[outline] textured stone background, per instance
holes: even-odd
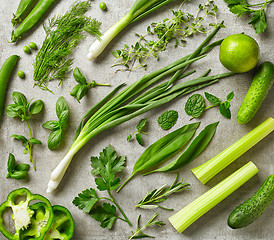
[[[8,57],[13,54],[19,54],[21,58],[11,79],[7,92],[5,106],[12,103],[11,95],[13,91],[20,91],[25,94],[28,99],[42,99],[46,105],[43,113],[31,120],[34,136],[42,141],[43,145],[34,147],[34,157],[37,168],[35,173],[31,167],[29,181],[18,181],[5,178],[7,172],[6,167],[9,152],[13,153],[19,162],[28,162],[28,156],[23,155],[21,143],[10,138],[11,134],[19,134],[28,135],[27,127],[17,119],[10,119],[4,113],[1,120],[0,131],[1,136],[0,141],[1,168],[0,173],[0,202],[4,202],[9,192],[20,187],[28,187],[32,193],[39,193],[49,198],[52,204],[64,205],[71,211],[76,223],[74,238],[78,240],[125,239],[135,230],[122,221],[117,221],[112,231],[100,228],[98,222],[72,205],[72,200],[77,194],[86,188],[95,187],[94,178],[90,173],[90,156],[98,155],[101,150],[109,144],[113,145],[119,154],[127,155],[127,167],[120,176],[123,182],[130,173],[134,164],[145,148],[140,146],[135,141],[127,143],[126,139],[128,134],[134,131],[136,125],[141,118],[145,117],[149,118],[148,136],[143,137],[147,147],[161,137],[185,124],[189,123],[189,118],[184,111],[184,107],[187,97],[181,98],[174,101],[128,122],[105,132],[92,140],[76,155],[57,191],[50,195],[45,192],[51,172],[69,149],[72,142],[75,130],[82,115],[110,91],[110,88],[99,87],[92,89],[80,104],[68,94],[76,83],[71,74],[60,88],[57,82],[53,82],[48,86],[54,90],[54,95],[33,86],[33,70],[32,63],[35,57],[35,51],[30,55],[25,54],[21,49],[32,40],[41,46],[45,35],[41,25],[37,27],[16,44],[7,43],[12,29],[10,20],[20,1],[0,0],[0,65]],[[206,112],[201,119],[201,125],[198,132],[209,123],[220,121],[216,134],[207,149],[189,165],[179,171],[181,177],[191,184],[191,189],[171,196],[163,205],[174,208],[174,212],[158,209],[159,218],[167,224],[163,227],[146,229],[146,232],[161,240],[168,239],[172,240],[187,239],[203,240],[222,239],[230,240],[247,239],[272,239],[274,233],[273,226],[274,222],[273,217],[274,205],[272,204],[265,214],[253,224],[243,229],[233,230],[228,227],[226,222],[229,214],[234,207],[252,195],[268,175],[274,172],[273,156],[274,150],[273,146],[274,134],[270,135],[250,150],[204,186],[192,175],[190,169],[204,162],[214,156],[234,142],[267,118],[273,115],[273,87],[255,118],[247,126],[240,126],[236,120],[237,111],[247,91],[254,72],[250,72],[225,79],[205,90],[220,97],[226,96],[229,92],[234,91],[235,97],[232,101],[232,120],[226,119],[219,114],[217,108]],[[177,1],[125,29],[119,35],[96,61],[90,62],[86,59],[87,49],[95,39],[89,36],[78,45],[73,52],[74,62],[73,67],[78,66],[90,81],[94,79],[102,83],[112,83],[112,88],[123,82],[129,84],[140,78],[147,72],[151,72],[193,51],[205,36],[200,35],[188,41],[186,47],[174,49],[171,44],[167,51],[162,53],[158,62],[154,59],[150,60],[147,71],[140,69],[131,73],[122,71],[115,73],[116,69],[110,68],[113,60],[111,51],[122,48],[125,43],[132,44],[136,39],[134,32],[145,33],[147,27],[151,22],[163,19],[170,15],[170,9],[177,9],[181,1]],[[193,224],[182,234],[178,234],[169,223],[167,218],[202,194],[227,176],[250,160],[258,166],[260,172],[243,186]],[[261,51],[261,57],[260,62],[268,60],[274,62],[273,48],[274,42],[274,7],[273,3],[267,10],[269,28],[264,34],[257,35],[251,26],[247,24],[249,20],[245,16],[241,19],[230,13],[224,2],[220,0],[216,0],[219,10],[219,20],[225,19],[226,29],[220,30],[215,39],[223,38],[231,34],[243,32],[253,37],[258,41]],[[142,213],[142,223],[147,221],[156,211],[135,209],[134,206],[147,192],[173,181],[175,174],[155,174],[144,177],[137,176],[115,197],[134,224],[138,215]],[[41,127],[45,121],[55,119],[55,103],[60,96],[64,96],[69,105],[70,111],[69,127],[66,131],[64,141],[58,149],[51,151],[47,149],[47,140],[49,132]],[[102,32],[110,27],[125,14],[134,1],[119,0],[111,1],[105,0],[109,11],[104,12],[99,9],[100,0],[94,0],[88,14],[102,22]],[[219,64],[217,47],[206,58],[192,66],[199,74],[210,67],[213,74],[227,71]],[[166,132],[160,129],[156,123],[158,117],[162,112],[172,109],[177,110],[179,114],[178,122],[172,129]],[[74,0],[58,1],[44,20],[56,14],[65,13]],[[199,3],[204,2],[192,0],[183,7],[184,11],[195,12]],[[24,70],[26,74],[26,80],[19,79],[16,74],[18,70]],[[1,234],[0,239],[5,239]]]

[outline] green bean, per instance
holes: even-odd
[[[17,9],[16,13],[14,14],[13,15],[13,19],[11,21],[12,25],[14,26],[21,22],[22,21],[22,17],[25,13],[30,11],[31,3],[32,5],[33,0],[21,0]]]
[[[6,90],[7,85],[12,72],[19,58],[19,56],[15,55],[13,55],[7,59],[2,66],[0,70],[0,117],[1,117],[4,104],[4,102]]]
[[[11,42],[15,42],[22,37],[22,35],[32,28],[43,16],[48,10],[56,0],[40,0],[37,4],[29,14],[24,20],[17,28],[15,31],[12,31]]]

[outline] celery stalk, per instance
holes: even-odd
[[[195,176],[204,184],[207,182],[218,173],[235,160],[247,151],[265,137],[274,130],[274,118],[269,118],[266,120],[247,134],[229,147],[222,152],[203,164],[195,168],[191,169]]]
[[[175,229],[180,233],[182,232],[194,222],[216,205],[223,200],[242,185],[246,182],[258,172],[258,168],[251,162],[250,162],[239,169],[224,180],[189,204],[181,210],[169,218],[169,220]]]

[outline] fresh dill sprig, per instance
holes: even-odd
[[[84,15],[90,6],[90,2],[88,1],[78,2],[77,0],[64,15],[58,15],[49,20],[48,24],[44,24],[43,26],[46,33],[46,37],[39,51],[33,64],[34,66],[34,77],[35,85],[38,85],[41,89],[50,91],[47,85],[51,80],[59,80],[59,85],[61,85],[71,69],[70,68],[73,62],[73,58],[67,58],[71,53],[73,48],[78,44],[81,39],[86,38],[82,31],[85,31],[99,38],[101,34],[99,30],[101,23]]]

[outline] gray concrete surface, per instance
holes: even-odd
[[[0,202],[4,202],[9,192],[20,187],[27,187],[31,192],[44,195],[54,204],[64,205],[70,210],[75,220],[76,227],[73,240],[100,240],[111,239],[116,240],[125,239],[136,229],[119,220],[111,231],[99,227],[99,223],[73,205],[72,200],[78,193],[87,188],[95,187],[94,178],[90,173],[90,156],[98,155],[101,150],[109,144],[113,145],[119,154],[127,156],[127,166],[120,176],[123,181],[128,177],[134,164],[145,148],[138,145],[136,141],[126,142],[127,134],[134,131],[136,125],[141,118],[145,117],[149,119],[148,135],[144,137],[146,147],[167,133],[189,122],[189,118],[183,110],[187,97],[183,97],[119,126],[105,132],[90,141],[75,157],[58,189],[52,194],[46,194],[46,188],[52,171],[69,149],[76,128],[82,115],[114,87],[123,82],[130,84],[145,74],[157,69],[191,52],[203,40],[204,34],[188,40],[186,47],[174,49],[171,44],[160,56],[159,62],[151,58],[147,71],[140,69],[131,73],[122,71],[115,73],[116,69],[110,67],[113,60],[111,51],[122,48],[125,43],[130,44],[136,40],[134,33],[145,33],[146,25],[170,16],[170,9],[177,9],[180,1],[171,4],[128,28],[119,35],[96,61],[89,62],[86,57],[89,46],[95,39],[89,36],[76,47],[72,55],[75,59],[73,67],[78,66],[87,77],[102,83],[112,83],[112,88],[97,87],[91,90],[80,104],[73,98],[69,94],[75,83],[71,73],[60,88],[55,81],[49,85],[55,95],[33,86],[33,68],[32,63],[36,54],[35,50],[30,56],[24,53],[21,49],[32,40],[41,46],[45,35],[41,25],[16,44],[7,43],[12,29],[10,22],[13,13],[19,4],[19,0],[13,1],[0,0],[0,66],[11,54],[18,54],[22,57],[12,76],[6,95],[5,106],[12,103],[11,95],[13,91],[19,91],[25,94],[28,99],[43,99],[45,106],[44,112],[30,121],[35,137],[42,141],[43,145],[34,147],[33,152],[37,171],[30,170],[30,179],[26,181],[18,181],[5,178],[7,171],[6,165],[9,153],[13,153],[19,162],[28,162],[28,156],[23,154],[21,143],[9,137],[13,134],[28,135],[27,126],[17,119],[12,119],[3,114],[0,127],[0,154],[1,158],[0,183]],[[142,215],[143,224],[157,211],[160,219],[167,224],[160,228],[154,227],[144,231],[160,240],[176,240],[183,239],[206,240],[273,239],[274,232],[273,228],[274,222],[273,218],[274,208],[273,203],[262,217],[253,224],[240,230],[232,230],[226,225],[227,218],[232,209],[253,194],[267,176],[274,173],[273,154],[274,133],[268,136],[204,186],[192,174],[190,169],[208,160],[233,143],[267,118],[273,115],[273,87],[255,118],[250,123],[244,126],[239,125],[236,120],[237,111],[247,91],[253,76],[253,71],[225,79],[205,90],[222,98],[234,90],[235,98],[231,101],[232,120],[226,119],[219,114],[217,109],[211,109],[202,116],[200,130],[209,123],[220,121],[216,134],[205,152],[187,166],[179,171],[180,177],[192,185],[189,190],[172,196],[162,205],[173,208],[174,212],[162,210],[141,210],[133,207],[147,192],[173,181],[175,174],[155,174],[144,177],[138,176],[134,179],[118,194],[113,194],[134,225],[138,215]],[[167,222],[169,217],[250,160],[258,166],[260,172],[239,189],[193,224],[181,235]],[[261,50],[260,62],[268,60],[274,62],[273,48],[274,42],[274,7],[273,3],[267,10],[269,28],[264,34],[256,35],[246,16],[241,19],[230,13],[225,3],[220,0],[216,0],[219,10],[219,20],[225,19],[226,28],[219,31],[215,39],[223,38],[231,34],[243,32],[257,39]],[[57,149],[51,152],[47,147],[47,140],[49,132],[41,127],[45,121],[55,119],[55,103],[60,96],[64,96],[69,105],[70,113],[69,127],[65,132],[64,143]],[[105,0],[109,11],[104,12],[99,9],[100,0],[94,0],[88,14],[102,22],[102,32],[108,28],[124,15],[135,0],[110,1]],[[218,59],[218,47],[203,60],[193,65],[199,74],[210,67],[213,74],[226,71]],[[163,112],[172,108],[180,113],[177,124],[169,131],[163,131],[156,124],[158,116]],[[58,1],[44,20],[58,14],[65,12],[74,0]],[[200,0],[188,2],[183,8],[184,11],[196,11],[197,5],[204,2]],[[26,80],[19,79],[16,74],[18,70],[25,70]],[[5,239],[1,234],[0,239]]]

